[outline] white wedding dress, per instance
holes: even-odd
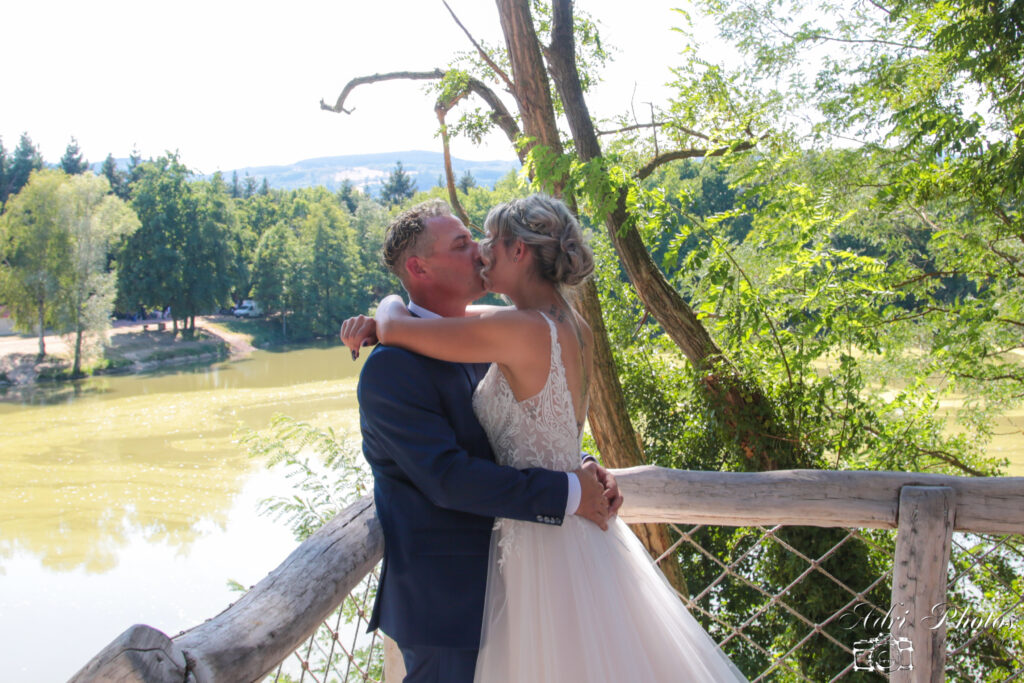
[[[690,614],[629,528],[615,517],[606,531],[573,514],[560,527],[506,519],[497,520],[492,537],[481,646],[474,680],[480,683],[559,683],[697,681],[719,682],[745,679]],[[545,316],[551,331],[551,358],[549,376],[539,395],[517,402],[502,372],[493,364],[479,384],[473,398],[474,411],[488,435],[498,463],[518,468],[537,467],[570,472],[579,466],[580,438],[555,325]]]

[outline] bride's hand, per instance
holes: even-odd
[[[609,515],[609,502],[605,495],[605,488],[598,479],[592,468],[580,468],[575,471],[581,486],[581,499],[575,514],[591,521],[597,525],[603,530],[608,530],[607,522]]]
[[[583,468],[588,468],[593,470],[597,479],[604,487],[604,495],[608,501],[609,505],[609,516],[615,516],[623,504],[623,497],[620,492],[617,482],[613,474],[593,460],[589,459],[584,463]]]
[[[373,317],[359,315],[347,319],[342,323],[339,335],[340,339],[350,350],[353,360],[358,359],[360,347],[374,345],[378,343],[376,331],[376,322]]]

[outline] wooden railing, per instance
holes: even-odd
[[[1024,477],[972,478],[898,472],[846,472],[803,470],[760,473],[717,473],[638,467],[614,472],[627,502],[619,515],[628,523],[663,522],[742,526],[769,524],[897,529],[891,605],[903,605],[908,617],[898,634],[914,642],[915,670],[892,672],[892,681],[943,680],[946,627],[935,628],[918,617],[944,601],[953,530],[979,533],[1024,534]],[[351,505],[295,550],[281,565],[224,612],[173,639],[147,625],[132,626],[97,655],[71,680],[76,682],[110,680],[163,683],[259,680],[297,648],[381,559],[384,543],[371,498],[364,498]]]

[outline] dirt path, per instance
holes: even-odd
[[[202,316],[196,318],[196,326],[202,329],[212,336],[217,337],[229,346],[232,359],[246,356],[256,349],[251,345],[250,336],[233,332],[218,324],[219,321],[229,319],[229,316]]]
[[[248,356],[254,349],[248,336],[231,331],[219,323],[231,319],[226,316],[205,316],[196,318],[196,325],[208,338],[187,341],[175,336],[170,321],[115,321],[107,334],[108,344],[106,358],[116,360],[120,371],[146,371],[156,366],[222,357],[226,348],[231,359]],[[38,337],[22,335],[0,336],[0,382],[17,385],[29,384],[36,381],[39,374],[69,366],[73,351],[73,338],[69,335],[46,335],[44,339],[47,358],[41,363],[37,363]]]

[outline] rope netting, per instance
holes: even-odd
[[[881,674],[912,663],[912,648],[905,652],[891,636],[905,616],[899,606],[891,606],[892,563],[896,531],[782,526],[744,528],[669,525],[675,543],[657,562],[679,562],[686,582],[685,590],[678,592],[683,602],[751,681],[794,681],[885,680]],[[948,602],[934,607],[927,617],[946,626],[948,681],[1024,681],[1024,537],[956,533],[948,575]],[[318,630],[264,680],[276,683],[364,681],[383,681],[383,643],[377,634],[364,633],[377,586],[379,566],[352,592]]]
[[[383,681],[384,677],[383,668],[383,643],[377,632],[366,633],[366,626],[370,617],[379,577],[379,564],[343,601],[341,605],[325,620],[309,639],[304,642],[269,675],[263,680],[268,683],[326,683]]]
[[[948,572],[947,602],[933,607],[929,623],[944,623],[947,633],[946,680],[961,681],[1024,680],[1024,538],[1020,535],[982,535],[962,532],[953,534],[951,560]]]
[[[909,611],[891,603],[892,565],[896,531],[773,526],[740,528],[669,525],[676,542],[657,562],[679,561],[687,585],[680,598],[751,681],[799,681],[884,680],[880,675],[913,666],[913,643],[897,635]],[[931,607],[924,623],[947,627],[947,680],[967,681],[1018,680],[1024,678],[1024,554],[1021,535],[993,536],[959,533],[954,534],[948,577],[948,602]]]

